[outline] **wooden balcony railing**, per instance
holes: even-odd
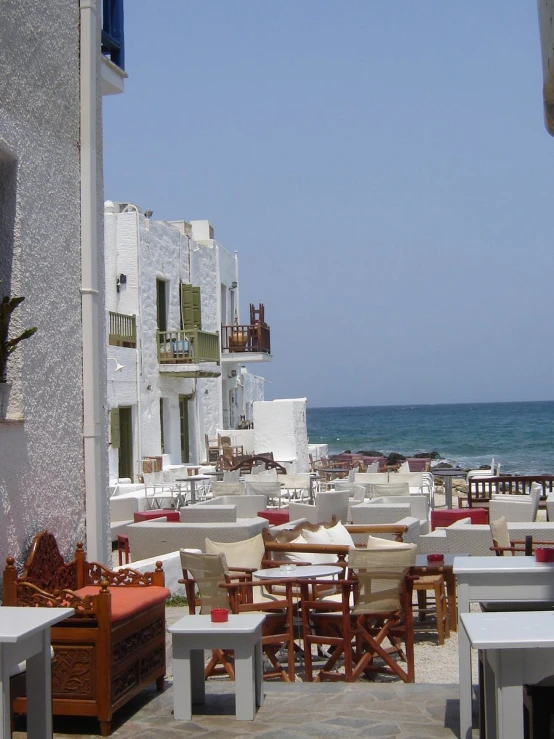
[[[247,325],[222,325],[222,352],[255,352],[269,354],[271,353],[270,342],[270,327],[264,323],[258,323]]]
[[[162,364],[195,364],[205,362],[220,362],[219,336],[218,332],[208,332],[197,329],[187,331],[179,330],[157,331],[158,362]]]
[[[109,344],[113,346],[120,346],[136,348],[136,319],[135,315],[128,315],[115,312],[109,310]]]

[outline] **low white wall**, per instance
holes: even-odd
[[[309,472],[308,441],[306,419],[306,398],[299,399],[284,399],[256,402],[253,405],[254,431],[254,443],[255,453],[272,452],[276,461],[283,462],[291,462],[288,471],[293,472]]]

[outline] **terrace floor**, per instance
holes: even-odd
[[[206,705],[194,707],[193,720],[189,722],[173,720],[173,701],[171,643],[168,635],[168,656],[166,690],[159,694],[152,685],[115,715],[112,736],[116,739],[181,739],[201,737],[208,739],[232,739],[240,737],[257,737],[265,739],[295,739],[351,736],[356,737],[378,737],[382,739],[416,739],[453,738],[459,736],[458,684],[404,684],[400,682],[384,683],[294,683],[264,682],[265,701],[253,722],[236,722],[234,715],[234,684],[226,679],[209,679],[206,686]],[[63,717],[54,717],[54,738],[79,738],[98,734],[98,723],[92,720]],[[167,619],[170,624],[185,614],[183,608],[167,608]],[[17,719],[14,739],[26,738],[23,719]]]

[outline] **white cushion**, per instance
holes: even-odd
[[[351,535],[346,528],[340,521],[336,525],[325,530],[330,538],[332,543],[336,545],[346,545],[353,548],[355,545]]]
[[[367,549],[382,550],[388,550],[393,549],[404,550],[413,548],[413,544],[402,542],[397,542],[392,540],[371,536],[368,536]]]
[[[313,531],[306,529],[303,530],[303,535],[307,543],[312,544],[325,545],[329,545],[333,543],[330,535],[325,527],[321,526],[315,531]]]
[[[304,562],[314,564],[324,564],[329,563],[335,559],[334,555],[329,555],[321,553],[297,552],[284,552],[284,560],[292,562]],[[307,540],[301,535],[289,543],[292,544],[308,544]]]

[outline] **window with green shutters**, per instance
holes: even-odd
[[[181,328],[186,331],[190,331],[195,328],[202,329],[201,312],[200,287],[185,283],[181,283]]]
[[[110,416],[111,444],[112,448],[119,448],[120,444],[120,425],[119,408],[112,408],[110,412]]]

